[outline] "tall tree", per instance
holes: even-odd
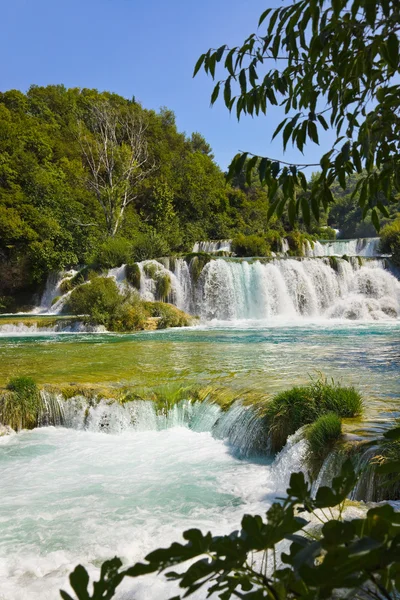
[[[347,177],[355,172],[362,174],[354,191],[365,217],[370,211],[375,228],[379,229],[379,214],[389,216],[383,197],[394,200],[400,192],[400,55],[399,49],[400,7],[399,0],[301,0],[296,2],[284,1],[286,5],[276,9],[269,8],[260,16],[258,33],[253,33],[239,46],[231,48],[225,45],[201,55],[195,67],[194,76],[202,68],[215,79],[217,64],[222,62],[227,76],[217,82],[210,99],[213,104],[222,90],[225,104],[230,111],[235,109],[238,119],[244,114],[257,115],[269,112],[270,107],[283,106],[286,115],[276,128],[272,138],[281,135],[284,150],[290,140],[302,153],[308,141],[318,144],[320,130],[333,129],[335,137],[334,147],[322,156],[319,165],[295,164],[267,156],[256,156],[248,152],[237,153],[230,166],[229,177],[245,168],[250,179],[253,170],[257,167],[261,182],[267,185],[271,203],[270,213],[282,214],[286,204],[292,224],[301,209],[305,223],[310,223],[311,212],[318,221],[321,205],[326,209],[334,200],[330,187],[337,180],[345,190]],[[320,166],[319,175],[314,179],[310,195],[296,194],[300,185],[306,191],[307,185],[304,168]]]
[[[82,153],[88,174],[87,183],[89,189],[93,191],[104,215],[107,231],[110,236],[115,236],[121,225],[126,208],[139,196],[139,186],[150,174],[156,166],[149,159],[146,132],[147,126],[143,116],[134,106],[128,107],[124,112],[107,100],[102,100],[90,106],[88,119],[89,131],[81,121],[78,128],[78,137]]]

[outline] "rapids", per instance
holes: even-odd
[[[68,588],[67,575],[80,561],[94,574],[101,561],[117,554],[129,563],[142,559],[149,550],[177,539],[184,528],[195,527],[222,533],[238,527],[244,512],[263,513],[276,495],[284,493],[290,472],[298,468],[304,457],[304,447],[296,441],[273,462],[266,457],[250,460],[240,459],[240,446],[248,433],[248,409],[234,407],[224,415],[215,406],[207,405],[191,408],[183,403],[170,414],[158,418],[152,406],[129,407],[135,417],[130,425],[116,413],[108,430],[101,426],[108,410],[108,424],[113,409],[103,405],[91,411],[88,428],[84,430],[79,419],[75,423],[77,429],[47,427],[0,438],[0,466],[2,474],[2,493],[0,499],[0,521],[3,527],[0,542],[0,600],[56,600],[59,587]],[[173,587],[165,584],[162,577],[127,582],[117,599],[154,599],[170,597]],[[242,420],[246,426],[237,427]]]

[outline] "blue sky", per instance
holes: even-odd
[[[14,88],[26,91],[31,84],[43,85],[62,83],[68,87],[91,87],[115,92],[129,98],[133,96],[147,108],[158,109],[164,105],[175,112],[179,129],[188,133],[200,131],[212,146],[218,163],[225,169],[238,149],[284,159],[280,141],[270,142],[272,133],[282,116],[280,110],[273,110],[268,117],[245,118],[238,124],[235,115],[229,115],[221,100],[211,109],[209,99],[213,87],[211,79],[202,74],[192,79],[193,67],[199,55],[210,47],[218,47],[224,43],[236,45],[255,29],[260,14],[266,7],[278,5],[274,0],[133,0],[2,0],[2,18],[0,86],[1,91]],[[304,159],[308,162],[318,162],[321,149],[311,144],[302,157],[291,148],[286,152],[286,160]]]

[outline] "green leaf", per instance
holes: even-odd
[[[225,67],[226,67],[228,71],[231,76],[234,76],[233,60],[233,56],[236,50],[236,48],[232,48],[228,53],[226,57],[225,63]]]
[[[380,230],[380,224],[378,215],[375,208],[374,208],[371,213],[371,219],[374,226],[377,232],[381,231]]]
[[[271,12],[272,8],[268,8],[262,13],[259,19],[258,26],[260,26],[266,18],[270,12]]]
[[[388,37],[386,44],[390,66],[394,68],[394,69],[398,68],[399,64],[399,41],[395,33],[391,32]]]
[[[306,225],[309,226],[311,221],[310,206],[308,200],[306,196],[302,196],[301,201],[301,206],[303,218]]]
[[[246,166],[246,182],[250,187],[252,180],[252,176],[253,170],[256,164],[257,164],[258,158],[257,156],[253,156],[248,162]]]
[[[319,144],[319,141],[317,128],[314,121],[308,121],[308,135],[312,141],[316,143],[317,144]]]
[[[86,570],[82,565],[78,565],[75,569],[70,576],[70,583],[72,588],[77,595],[78,600],[90,600],[89,594],[87,590],[89,583],[89,576]]]
[[[216,61],[219,62],[223,56],[226,46],[224,43],[217,51],[216,54]]]
[[[259,167],[258,167],[260,182],[263,183],[265,182],[265,179],[267,167],[268,166],[270,162],[268,158],[262,158],[259,164]]]
[[[381,213],[382,214],[387,218],[390,218],[390,214],[386,206],[380,201],[377,202],[377,207]]]
[[[224,98],[225,104],[230,110],[231,100],[231,79],[229,76],[228,78],[225,82],[224,89]]]
[[[312,196],[311,197],[311,205],[312,211],[314,216],[318,223],[320,216],[320,210],[318,198],[314,195]]]
[[[235,166],[236,174],[240,174],[242,171],[245,163],[247,159],[248,153],[249,152],[244,152],[246,153],[241,154],[237,160]]]
[[[194,69],[193,76],[194,78],[198,72],[203,64],[205,59],[206,54],[202,54],[197,61]]]
[[[317,117],[322,126],[323,126],[324,130],[328,130],[329,129],[329,125],[327,123],[325,119],[322,115],[318,115],[318,117]]]
[[[213,105],[217,99],[219,95],[220,87],[220,82],[218,82],[215,87],[212,93],[211,98],[211,105]]]
[[[277,161],[271,163],[271,173],[272,177],[276,178],[278,176],[280,169],[280,163]]]
[[[246,73],[244,69],[243,68],[240,72],[239,77],[239,81],[241,89],[241,93],[244,94],[245,94],[247,90],[247,86]]]

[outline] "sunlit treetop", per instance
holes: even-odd
[[[286,116],[278,125],[272,137],[281,136],[284,150],[290,142],[304,154],[307,143],[318,143],[321,130],[332,129],[336,138],[332,148],[321,156],[319,164],[293,164],[268,156],[257,156],[249,152],[238,152],[229,168],[228,179],[245,168],[249,180],[254,169],[258,169],[261,182],[267,186],[271,203],[270,214],[281,215],[286,205],[292,224],[301,212],[306,223],[310,223],[311,211],[318,221],[321,205],[326,211],[334,200],[330,188],[337,179],[344,190],[347,177],[354,172],[361,174],[354,192],[365,216],[370,212],[375,227],[379,229],[379,214],[387,216],[387,203],[397,201],[400,190],[400,63],[399,54],[400,2],[396,0],[303,0],[296,2],[285,2],[283,7],[265,10],[260,17],[257,32],[250,35],[242,45],[230,48],[225,44],[200,56],[194,70],[194,76],[202,68],[215,79],[218,64],[227,75],[217,82],[211,96],[212,105],[222,95],[227,109],[235,112],[239,120],[243,114],[255,115],[269,114],[275,106],[282,106]],[[310,166],[320,171],[306,194],[308,186],[304,170]]]

